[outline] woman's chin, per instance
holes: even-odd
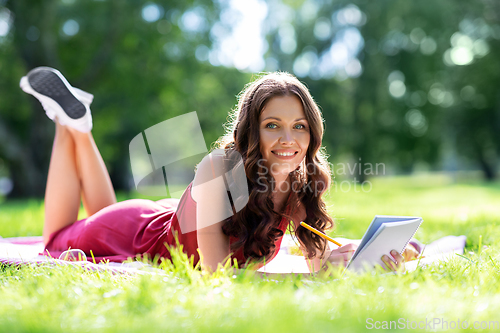
[[[268,169],[272,176],[273,175],[285,174],[287,175],[298,167],[298,163],[280,162],[275,162],[267,165]]]
[[[285,168],[276,168],[272,171],[271,175],[276,178],[277,177],[283,178],[281,177],[286,176],[287,176],[296,169],[296,167],[294,168],[287,167]]]

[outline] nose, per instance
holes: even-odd
[[[284,145],[292,145],[294,141],[294,139],[292,131],[288,130],[284,129],[286,130],[283,130],[282,134],[278,142]]]

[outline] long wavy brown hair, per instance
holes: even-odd
[[[297,78],[285,72],[275,72],[263,76],[248,84],[239,95],[237,107],[230,113],[229,122],[225,126],[226,134],[218,139],[213,149],[234,149],[241,154],[248,183],[249,197],[248,203],[243,209],[224,221],[222,229],[226,235],[236,237],[237,241],[230,246],[233,253],[242,247],[245,258],[256,259],[270,258],[275,252],[275,241],[284,234],[279,228],[282,217],[292,218],[293,210],[285,215],[286,207],[298,207],[299,203],[305,206],[308,217],[303,221],[321,231],[334,227],[332,219],[328,214],[322,196],[331,184],[331,172],[324,149],[321,145],[324,130],[321,112],[308,90]],[[310,142],[305,158],[298,168],[289,175],[292,186],[290,197],[286,206],[279,212],[275,210],[272,198],[274,180],[272,176],[259,161],[263,160],[260,148],[260,129],[259,117],[265,106],[272,98],[279,96],[297,96],[301,102],[310,130]],[[303,227],[292,230],[308,252],[307,257],[314,258],[317,249],[323,254],[326,248],[326,241]]]

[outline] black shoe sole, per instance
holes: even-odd
[[[43,69],[27,74],[28,82],[35,91],[52,99],[57,102],[68,116],[73,119],[78,119],[82,117],[86,114],[86,109],[82,102],[81,102],[70,92],[65,84],[57,74],[47,69]]]

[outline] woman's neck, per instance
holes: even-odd
[[[272,192],[284,192],[288,193],[290,188],[288,183],[289,179],[289,175],[287,174],[274,174],[273,177],[276,183],[275,184],[274,191]]]
[[[274,187],[273,194],[273,200],[275,207],[278,211],[286,204],[286,200],[288,197],[291,189],[291,185],[289,183],[289,176],[286,174],[277,174],[273,176],[276,183]]]

